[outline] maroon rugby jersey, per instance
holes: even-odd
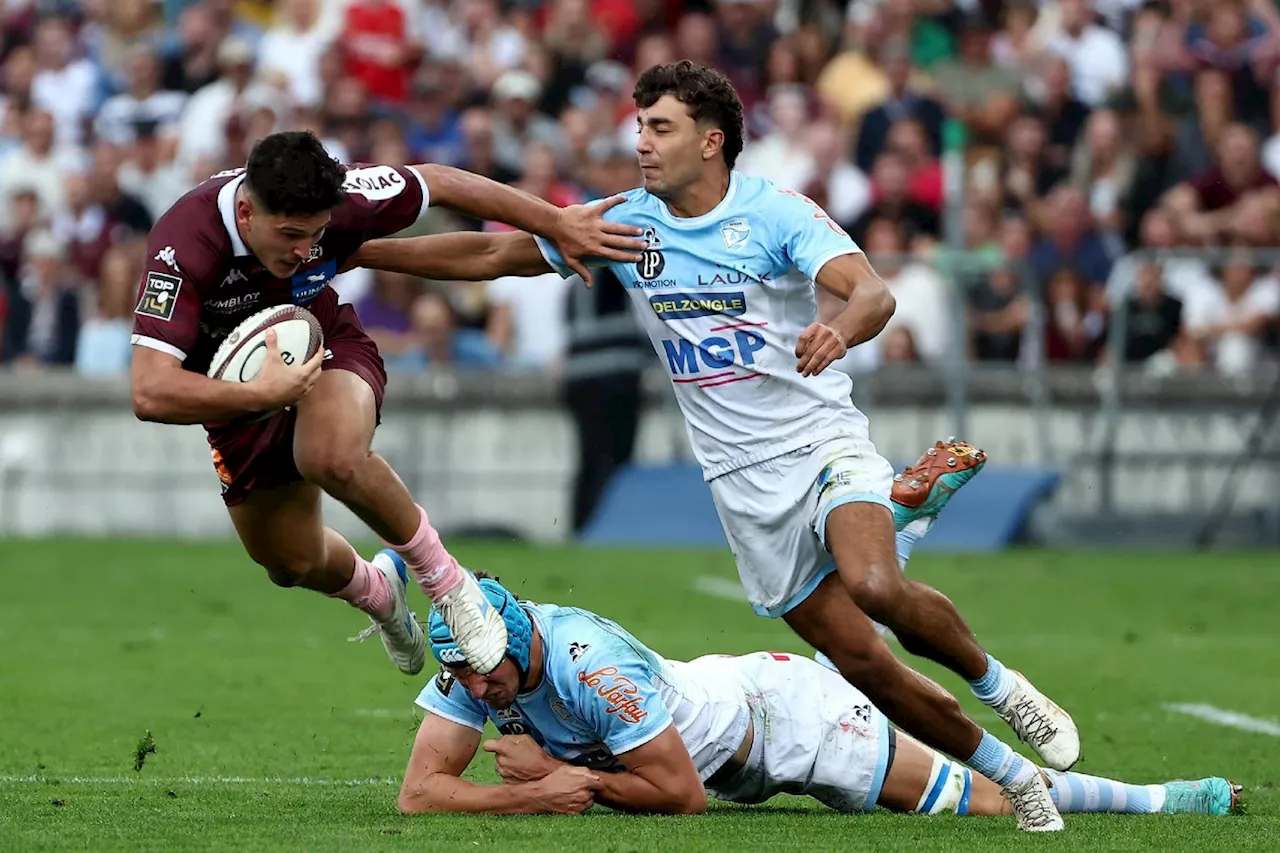
[[[204,374],[221,340],[244,319],[261,309],[289,303],[307,307],[327,334],[337,314],[338,300],[329,283],[364,242],[393,234],[415,223],[427,210],[429,198],[425,181],[415,169],[398,166],[347,166],[344,200],[332,211],[330,223],[311,253],[311,257],[290,278],[280,279],[269,273],[243,243],[235,223],[235,193],[245,177],[242,169],[220,173],[183,196],[158,221],[149,234],[147,266],[140,285],[131,342],[179,357],[185,369]]]

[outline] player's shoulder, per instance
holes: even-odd
[[[643,216],[650,214],[658,200],[642,187],[638,187],[633,189],[595,200],[591,204],[597,204],[602,203],[616,197],[624,199],[605,214],[604,219],[609,220],[621,220],[628,217]]]
[[[757,176],[735,173],[736,186],[735,191],[735,206],[746,207],[751,209],[782,210],[812,206],[812,200],[802,193],[779,186],[769,179]]]
[[[574,690],[586,684],[592,672],[609,667],[647,666],[647,658],[638,651],[639,643],[613,622],[582,608],[538,605],[535,610],[546,651],[547,669],[560,688]]]
[[[149,236],[149,244],[156,247],[155,251],[172,250],[166,254],[176,258],[179,269],[186,261],[186,271],[194,275],[217,266],[221,260],[230,258],[233,254],[230,231],[234,226],[234,200],[224,198],[224,190],[237,179],[243,170],[236,169],[217,174],[188,191],[158,218]]]

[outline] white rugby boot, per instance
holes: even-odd
[[[467,662],[478,673],[487,674],[497,667],[507,655],[508,637],[506,626],[501,615],[490,602],[471,572],[462,569],[464,580],[461,585],[436,599],[434,604]]]
[[[1068,713],[1041,693],[1017,670],[1009,670],[1014,680],[1014,687],[1003,703],[993,709],[1013,730],[1022,742],[1030,746],[1047,766],[1055,770],[1066,771],[1076,764],[1080,757],[1080,741],[1077,727]]]
[[[1016,817],[1018,830],[1030,832],[1056,832],[1064,830],[1064,822],[1055,805],[1043,776],[1037,771],[1021,782],[1012,783],[1002,789],[1002,793],[1011,804]]]
[[[375,555],[370,564],[383,575],[392,591],[395,605],[392,612],[386,619],[380,620],[370,616],[372,625],[352,640],[361,641],[376,633],[380,634],[385,650],[402,673],[415,676],[424,669],[426,650],[426,638],[423,630],[410,611],[407,599],[408,576],[406,565],[400,556],[393,551],[384,549]]]

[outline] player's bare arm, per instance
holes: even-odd
[[[308,362],[290,366],[280,358],[274,331],[268,331],[268,355],[258,377],[247,383],[225,382],[183,369],[181,361],[171,354],[143,346],[134,346],[130,375],[133,410],[139,420],[173,424],[200,424],[230,421],[243,416],[272,411],[296,403],[309,392],[319,378],[324,352],[317,352]]]
[[[437,164],[412,166],[426,181],[431,203],[441,205],[480,219],[504,222],[521,230],[542,236],[555,243],[563,255],[567,266],[579,274],[588,284],[593,279],[585,261],[591,257],[621,262],[636,262],[645,244],[637,238],[642,232],[641,228],[605,221],[593,207],[579,205],[568,208],[559,208],[529,194],[467,171]]]
[[[706,811],[707,796],[695,766],[675,726],[670,724],[660,735],[641,746],[616,756],[624,771],[599,774],[600,786],[595,795],[597,801],[617,810],[640,813],[677,814],[698,814]],[[529,736],[504,736],[484,743],[484,751],[494,753],[496,769],[505,782],[517,784],[543,778],[560,768],[571,766],[548,755]]]
[[[569,767],[558,768],[536,781],[512,784],[490,785],[478,784],[459,778],[480,747],[480,732],[431,713],[423,720],[417,734],[398,800],[398,808],[405,814],[442,813],[537,814],[581,814],[593,804],[593,792],[599,784],[598,775],[583,768]]]
[[[390,238],[371,241],[363,245],[350,261],[347,267],[359,267],[401,273],[429,279],[455,281],[483,281],[505,276],[536,276],[552,270],[539,249],[533,236],[524,232],[483,233],[479,232],[454,232],[437,235],[405,238]]]
[[[874,338],[885,326],[895,311],[895,299],[862,252],[837,256],[823,265],[816,279],[817,285],[846,301],[846,307],[828,324],[813,323],[802,332],[796,345],[797,371],[806,376],[816,375],[847,353],[848,349]]]

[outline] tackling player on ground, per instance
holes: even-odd
[[[148,239],[148,259],[135,314],[131,379],[134,411],[141,420],[205,426],[228,511],[246,551],[281,587],[299,586],[344,599],[370,616],[396,665],[407,674],[419,673],[425,660],[425,636],[408,611],[406,577],[412,573],[481,671],[497,665],[506,646],[505,628],[469,574],[460,568],[394,471],[370,447],[387,383],[381,357],[349,305],[340,305],[329,283],[365,241],[393,234],[415,223],[432,203],[445,205],[475,218],[502,221],[541,233],[575,258],[600,254],[623,260],[636,257],[624,235],[638,230],[608,223],[583,207],[565,211],[525,194],[464,171],[435,165],[344,167],[332,159],[311,133],[291,132],[270,135],[255,145],[246,168],[219,174],[182,197],[155,225]],[[284,365],[269,333],[269,355],[258,377],[244,384],[209,379],[205,374],[220,341],[240,322],[260,309],[283,304],[305,305],[321,323],[325,349],[305,364]],[[368,564],[321,518],[321,491],[345,503],[404,559],[400,565],[382,556]]]
[[[892,469],[870,442],[867,419],[851,402],[850,377],[826,368],[849,349],[877,335],[894,311],[894,299],[854,242],[810,199],[732,170],[743,143],[743,107],[729,80],[716,71],[685,61],[646,70],[634,89],[640,127],[637,151],[645,183],[606,215],[612,220],[643,227],[647,246],[636,264],[603,259],[629,292],[662,363],[666,365],[749,598],[758,613],[782,618],[905,731],[937,750],[957,757],[1003,787],[1024,830],[1055,831],[1063,827],[1042,777],[1032,765],[965,715],[955,698],[899,661],[877,634],[874,622],[890,627],[904,648],[955,670],[1052,768],[1066,770],[1079,759],[1079,736],[1069,715],[983,649],[951,602],[936,590],[901,575],[895,554],[894,515],[906,529],[936,513],[958,480],[970,476],[976,460],[967,444],[941,445],[922,461],[914,505],[891,508]],[[548,242],[525,234],[456,234],[368,244],[355,259],[366,266],[448,280],[572,271]],[[817,324],[814,283],[848,302],[830,325]]]
[[[421,692],[416,703],[428,712],[418,731],[397,803],[405,813],[456,812],[580,814],[596,802],[625,812],[697,814],[706,810],[708,797],[746,804],[762,803],[779,793],[807,795],[840,812],[870,812],[877,806],[915,814],[1002,815],[1012,812],[999,787],[895,729],[863,693],[814,660],[765,651],[741,656],[709,655],[687,662],[664,660],[617,624],[582,609],[521,602],[493,579],[479,581],[506,623],[511,644],[506,661],[485,676],[470,667],[434,610],[427,625],[432,651],[443,669]],[[1239,788],[1219,777],[1159,784],[1132,784],[1071,772],[1042,771],[1050,782],[1052,801],[1062,812],[1185,813],[1224,815],[1237,808]],[[460,778],[481,747],[482,730],[491,720],[502,736],[482,743],[504,784],[483,786]]]

